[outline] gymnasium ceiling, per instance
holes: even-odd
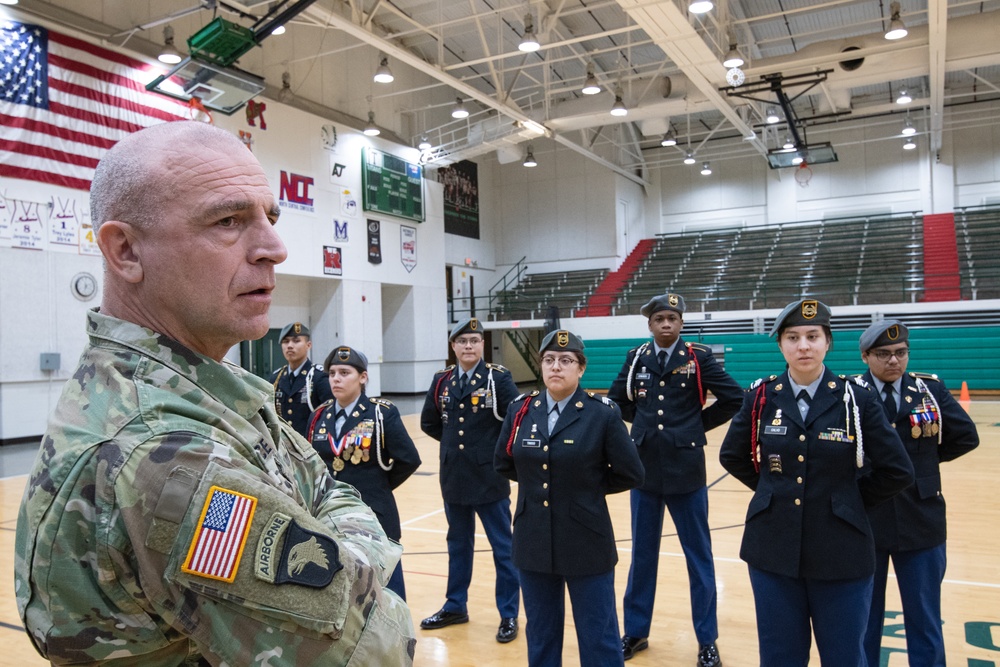
[[[370,109],[395,138],[414,145],[424,136],[435,146],[428,158],[445,162],[494,154],[502,162],[520,161],[529,142],[538,154],[558,143],[637,181],[648,180],[651,169],[678,164],[689,149],[701,160],[766,154],[790,134],[786,120],[771,126],[763,120],[768,106],[780,107],[773,83],[777,82],[789,100],[803,141],[818,137],[836,144],[839,131],[851,130],[851,140],[879,141],[892,151],[902,148],[901,129],[909,119],[924,150],[939,152],[949,129],[996,124],[1000,87],[1000,0],[900,0],[900,17],[909,32],[902,40],[886,40],[892,6],[884,0],[719,0],[708,14],[691,14],[686,0],[315,0],[288,23],[285,35],[269,37],[236,64],[266,79],[272,96],[279,91],[283,72],[289,72],[290,103],[312,110],[333,110],[333,118],[360,127]],[[159,50],[167,23],[175,30],[177,47],[216,16],[247,26],[298,1],[204,0],[22,0],[16,9],[152,56]],[[744,59],[745,84],[729,91],[722,59],[733,43]],[[518,50],[529,12],[542,48],[530,54]],[[397,77],[391,85],[370,83],[382,54]],[[590,65],[602,90],[594,96],[581,93]],[[456,98],[462,99],[472,114],[462,121],[450,118]],[[617,88],[629,113],[624,117],[609,114]],[[751,100],[728,94],[755,86],[762,91]],[[678,146],[660,146],[668,129],[678,137]],[[907,106],[894,102],[903,88],[913,97]],[[528,127],[527,120],[542,124],[546,136],[541,138]]]

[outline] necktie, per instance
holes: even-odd
[[[895,400],[893,396],[893,385],[889,384],[885,384],[883,387],[883,395],[884,393],[883,405],[890,423],[894,423],[897,415],[897,409]]]
[[[665,368],[667,357],[665,349],[658,352],[658,362],[661,368],[661,369]]]
[[[462,373],[460,379],[459,385],[460,393],[464,393],[468,385],[468,374]]]
[[[804,421],[808,413],[811,402],[811,398],[807,390],[803,389],[796,395],[797,404],[802,418]]]
[[[339,440],[341,433],[343,426],[346,421],[346,413],[344,409],[339,409],[336,414],[335,420],[336,436]]]
[[[551,433],[558,419],[560,413],[558,404],[554,404],[552,408],[549,413],[548,420],[548,431],[551,435]]]

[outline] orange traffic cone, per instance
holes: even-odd
[[[966,381],[963,381],[962,383],[959,401],[960,404],[968,413],[971,405],[971,401],[968,386]]]

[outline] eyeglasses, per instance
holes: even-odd
[[[579,363],[578,360],[572,357],[561,357],[545,356],[541,358],[541,365],[548,368],[558,365],[562,368],[567,368],[575,364]]]
[[[460,337],[455,339],[454,343],[461,347],[474,346],[483,342],[483,338],[476,336],[471,337]]]
[[[899,360],[903,360],[907,358],[908,354],[908,347],[893,351],[880,349],[878,350],[872,350],[871,353],[877,359],[883,362],[887,361],[894,356]]]

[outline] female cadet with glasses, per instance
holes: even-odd
[[[561,666],[565,589],[569,590],[582,666],[605,667],[624,664],[615,602],[614,567],[618,559],[606,495],[627,490],[643,482],[643,467],[616,405],[608,399],[584,391],[578,386],[586,366],[583,341],[569,331],[557,330],[544,337],[540,349],[544,394],[536,391],[518,398],[510,405],[497,444],[495,464],[501,474],[520,483],[513,521],[513,563],[518,569],[527,620],[526,630],[529,666]]]
[[[823,363],[831,342],[829,307],[815,300],[802,300],[789,304],[777,317],[772,332],[788,365],[784,373],[754,382],[748,390],[741,411],[735,416],[721,448],[720,461],[727,471],[755,491],[747,511],[740,557],[748,563],[756,610],[761,667],[805,666],[809,660],[811,633],[815,634],[822,665],[864,667],[863,640],[872,593],[874,566],[874,543],[865,508],[886,500],[913,482],[913,469],[899,438],[886,419],[879,399],[862,380],[849,381],[832,373]],[[860,477],[859,472],[866,458],[872,473]]]
[[[401,526],[397,507],[392,491],[406,480],[421,464],[419,455],[402,422],[398,409],[386,399],[366,397],[364,390],[368,380],[366,355],[352,348],[343,345],[331,351],[324,364],[334,398],[321,406],[311,415],[306,436],[326,464],[331,475],[339,481],[347,482],[357,489],[362,499],[374,512],[388,537],[398,542],[401,538]],[[406,600],[401,563],[396,566],[387,587]]]

